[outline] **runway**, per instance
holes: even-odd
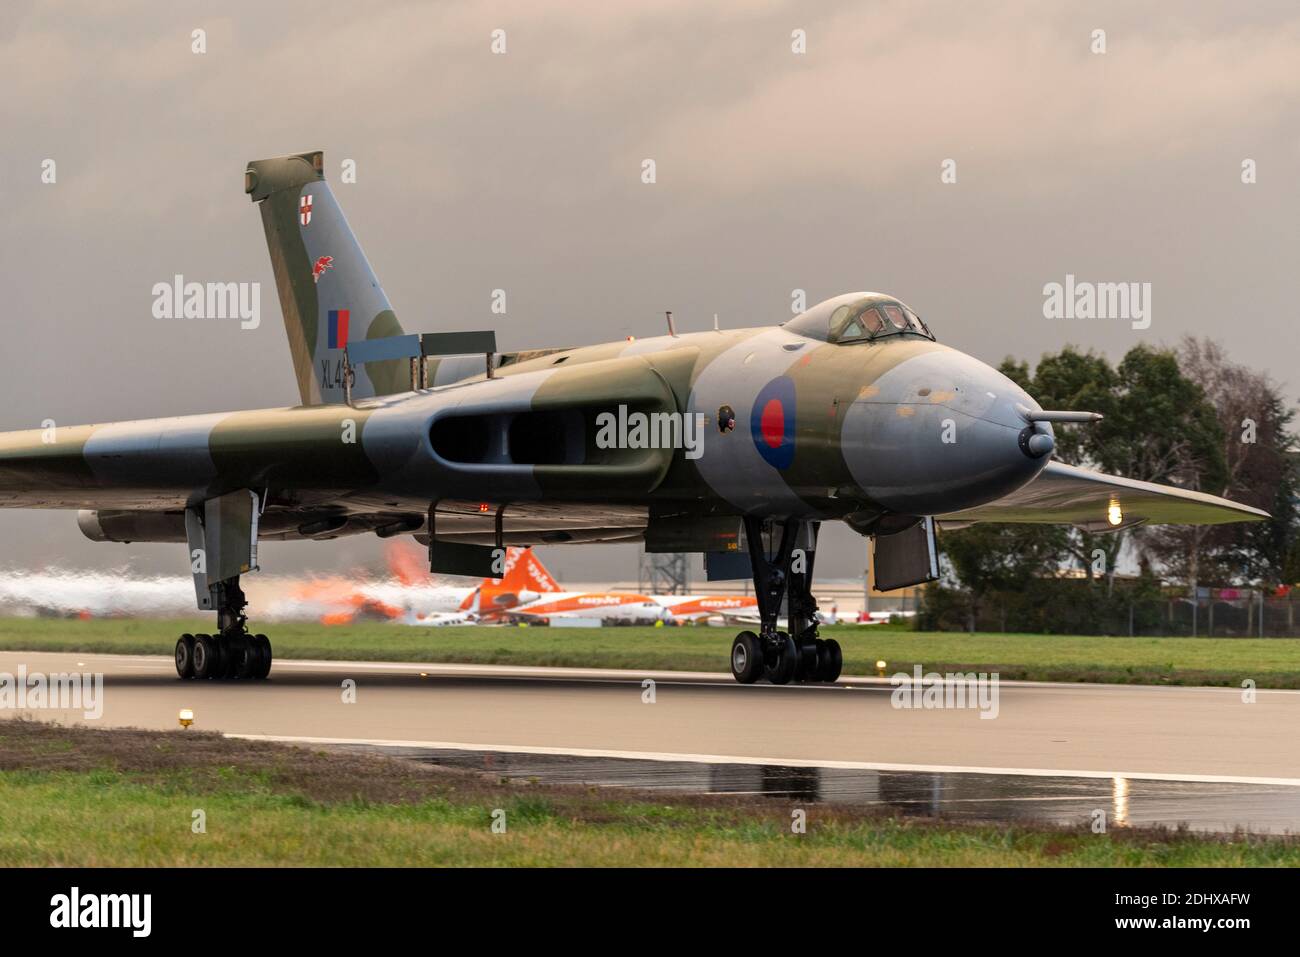
[[[854,677],[834,686],[738,686],[729,675],[456,665],[277,660],[269,682],[179,682],[169,657],[0,652],[0,673],[98,672],[104,676],[103,715],[95,721],[69,711],[31,711],[33,717],[99,726],[175,729],[180,708],[194,710],[197,729],[347,747],[382,748],[428,760],[549,778],[652,788],[801,794],[814,799],[888,803],[922,811],[1001,819],[1075,820],[1100,806],[1118,823],[1187,823],[1210,830],[1300,831],[1300,691],[1259,691],[1251,704],[1235,689],[1000,682],[997,717],[985,720],[976,709],[901,709],[893,706],[888,681]],[[348,680],[355,682],[355,703],[347,701]]]

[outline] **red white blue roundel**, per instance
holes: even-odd
[[[795,389],[793,380],[787,376],[781,376],[766,384],[756,397],[751,412],[751,434],[756,448],[765,461],[777,469],[786,469],[792,463],[795,447]]]

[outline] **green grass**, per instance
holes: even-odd
[[[1260,687],[1300,688],[1300,639],[1152,638],[1038,635],[929,633],[841,626],[822,629],[824,636],[837,638],[844,648],[845,674],[875,674],[875,661],[885,659],[888,673],[908,671],[918,662],[928,670],[998,671],[1004,679],[1138,683],[1234,685],[1249,677]],[[266,625],[278,657],[364,660],[423,661],[726,672],[732,629],[707,627],[621,628],[592,629],[481,627],[422,628],[376,623],[329,627],[310,622]],[[179,632],[211,631],[211,620],[69,620],[0,618],[0,650],[67,651],[169,655]]]
[[[959,824],[850,808],[750,797],[655,796],[585,787],[533,784],[391,759],[224,739],[195,732],[104,731],[4,720],[0,730],[0,866],[274,866],[278,865],[621,866],[1185,866],[1300,865],[1300,842],[1293,838],[1205,837],[1179,831],[1126,831],[1095,835],[1086,827],[1053,828],[1012,824]],[[806,834],[791,833],[791,811],[799,805],[808,813]],[[491,827],[496,810],[505,811],[505,833],[495,833]],[[192,831],[195,809],[205,814],[206,833]]]

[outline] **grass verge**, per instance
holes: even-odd
[[[20,720],[2,720],[0,735],[0,866],[381,866],[758,866],[1185,866],[1300,865],[1300,841],[1295,838],[1203,837],[1182,831],[1057,829],[1036,826],[959,824],[839,806],[808,805],[806,834],[791,833],[791,802],[751,797],[653,796],[627,791],[509,781],[487,774],[427,766],[404,760],[226,739],[205,733],[68,728]],[[504,812],[505,833],[493,832],[494,812]],[[202,811],[206,831],[194,833],[195,811]]]

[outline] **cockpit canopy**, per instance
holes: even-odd
[[[844,343],[870,341],[886,336],[907,335],[919,335],[934,341],[934,336],[922,320],[902,302],[888,295],[868,292],[858,292],[843,295],[821,302],[783,324],[783,328],[817,340],[833,343]]]

